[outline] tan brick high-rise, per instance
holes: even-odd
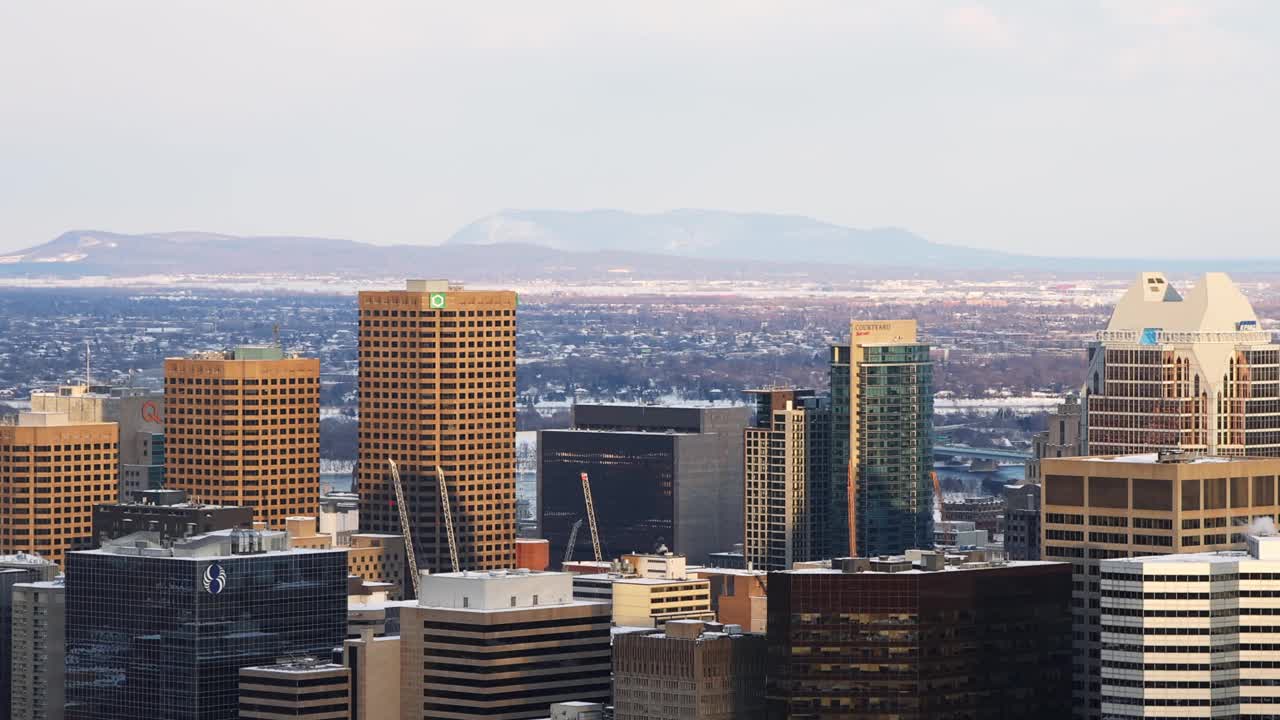
[[[419,568],[436,572],[450,569],[446,533],[441,516],[435,466],[440,465],[447,477],[461,567],[467,571],[514,566],[515,518],[515,292],[506,291],[467,291],[443,281],[410,281],[405,290],[360,292],[359,303],[359,464],[357,472],[361,527],[366,532],[401,533],[387,459],[396,460],[403,481]]]
[[[252,506],[256,519],[282,530],[286,517],[319,514],[319,360],[287,357],[276,347],[241,347],[233,351],[197,354],[186,358],[170,358],[165,360],[166,487],[185,490],[192,501],[212,504]]]
[[[64,562],[65,552],[92,539],[92,510],[95,503],[117,503],[118,425],[113,422],[70,423],[65,413],[22,413],[15,424],[0,425],[0,555],[22,552],[35,553],[60,564]]]

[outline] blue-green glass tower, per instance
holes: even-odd
[[[932,435],[932,367],[927,344],[915,342],[914,322],[905,321],[882,323],[853,323],[853,344],[832,347],[830,370],[833,416],[832,461],[832,556],[868,556],[898,554],[913,548],[933,547]],[[849,542],[849,481],[851,468],[853,480],[853,548]]]

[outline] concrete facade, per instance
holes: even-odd
[[[60,580],[16,584],[13,589],[11,658],[12,720],[61,720],[64,716],[65,690],[65,647],[66,635],[65,590],[64,583]]]
[[[1037,484],[1041,481],[1041,461],[1046,458],[1055,458],[1081,456],[1086,454],[1086,439],[1083,420],[1083,409],[1078,397],[1071,395],[1047,418],[1047,429],[1035,434],[1032,439],[1033,456],[1025,465],[1024,478],[1026,482]]]
[[[571,576],[567,573],[496,572],[424,574],[418,607],[403,607],[401,645],[401,717],[405,720],[529,720],[546,717],[550,704],[570,700],[607,703],[610,693],[610,636],[608,603],[573,601]]]
[[[1041,555],[1044,560],[1070,562],[1073,570],[1073,708],[1078,718],[1101,718],[1101,611],[1099,607],[1101,562],[1108,559],[1204,551],[1243,549],[1246,528],[1256,517],[1280,518],[1275,476],[1280,475],[1280,458],[1191,458],[1151,453],[1143,455],[1044,459]]]
[[[344,646],[344,664],[350,672],[351,694],[351,720],[399,720],[401,716],[401,640],[399,636],[374,637],[373,631],[366,631],[360,638],[346,640]]]
[[[304,658],[268,665],[253,666],[240,669],[239,676],[240,703],[238,716],[243,720],[291,720],[295,718],[307,718],[311,720],[350,720],[350,671],[346,667],[313,658]]]
[[[763,635],[743,634],[742,629],[682,620],[669,622],[662,633],[624,633],[615,638],[613,654],[615,720],[764,720],[765,702],[761,691],[765,678],[766,641]]]

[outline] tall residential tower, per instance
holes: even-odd
[[[405,290],[360,292],[359,301],[359,441],[357,478],[362,529],[367,532],[400,534],[401,528],[387,460],[395,459],[403,482],[419,568],[435,572],[449,569],[449,556],[436,473],[440,467],[446,477],[461,567],[466,570],[511,568],[515,561],[515,374],[516,294],[509,291],[468,291],[444,281],[408,280]]]
[[[906,549],[933,546],[932,461],[932,367],[928,345],[917,341],[915,320],[855,321],[851,324],[851,345],[832,346],[831,364],[832,424],[832,556],[870,556],[903,553]]]

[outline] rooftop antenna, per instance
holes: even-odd
[[[91,384],[91,352],[90,339],[85,339],[86,355],[86,363],[85,367],[86,371],[85,380],[86,390]]]
[[[273,325],[273,341],[276,346],[282,348],[280,336],[280,327],[278,323]]]

